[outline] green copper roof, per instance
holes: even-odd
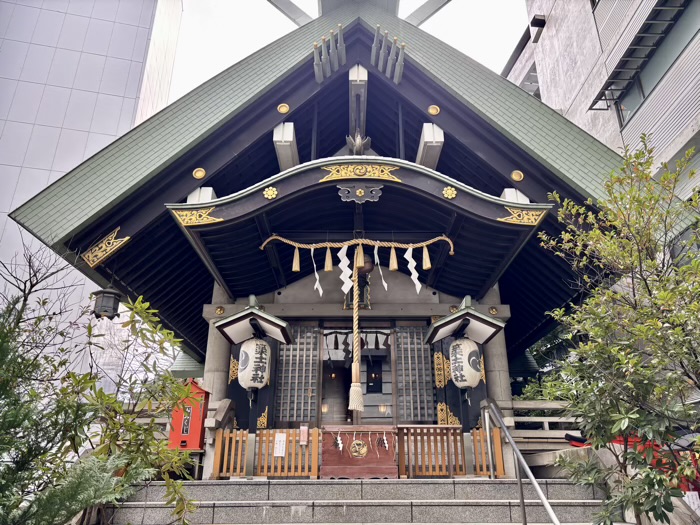
[[[161,170],[196,145],[304,62],[311,68],[312,43],[339,23],[346,26],[357,19],[372,30],[377,24],[407,44],[407,57],[435,80],[563,180],[584,194],[596,198],[601,196],[602,179],[622,162],[617,154],[554,111],[510,82],[432,36],[371,3],[345,2],[343,6],[299,28],[234,65],[189,93],[99,152],[12,213],[11,217],[49,245],[55,245],[79,231],[102,213],[135,192]]]

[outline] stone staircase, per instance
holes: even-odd
[[[191,523],[210,524],[364,523],[522,523],[517,481],[511,480],[467,479],[450,480],[344,480],[340,481],[290,480],[256,480],[200,481],[186,483],[189,496],[200,503]],[[600,500],[591,488],[577,486],[566,480],[543,480],[539,483],[561,523],[592,523],[592,515],[600,508]],[[164,525],[172,521],[172,508],[163,503],[164,488],[162,483],[153,483],[140,490],[130,501],[110,510],[114,525],[138,524],[149,525]],[[530,524],[551,522],[531,486],[527,482],[524,487],[528,520]]]

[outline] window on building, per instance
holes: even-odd
[[[647,54],[645,59],[640,60],[640,64],[628,63],[628,67],[639,68],[639,72],[635,75],[634,80],[625,87],[624,92],[617,102],[616,107],[621,125],[624,126],[651,93],[687,46],[700,32],[700,0],[691,0],[658,46],[653,49],[653,53]],[[645,36],[637,45],[652,46],[659,37]]]
[[[182,429],[181,433],[184,437],[184,435],[189,435],[190,431],[192,411],[192,406],[185,406],[183,412],[183,416]]]
[[[541,100],[540,90],[537,71],[536,65],[534,61],[530,68],[519,85],[519,87],[526,91],[530,94],[539,100]]]

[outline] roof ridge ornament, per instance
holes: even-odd
[[[376,67],[380,73],[384,73],[387,78],[391,79],[393,74],[393,82],[398,85],[402,79],[404,68],[406,43],[398,44],[398,37],[394,36],[389,49],[389,32],[385,31],[381,36],[381,25],[376,25],[373,43],[371,48],[370,61],[371,65]]]
[[[328,78],[342,66],[346,65],[346,50],[344,41],[342,24],[338,24],[337,29],[337,36],[335,30],[331,30],[328,38],[325,34],[321,38],[320,50],[318,41],[314,42],[313,47],[313,61],[314,73],[316,82],[320,84],[327,78]]]

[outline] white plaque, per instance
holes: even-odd
[[[275,433],[274,453],[274,457],[285,457],[286,453],[286,440],[287,436],[283,433]]]

